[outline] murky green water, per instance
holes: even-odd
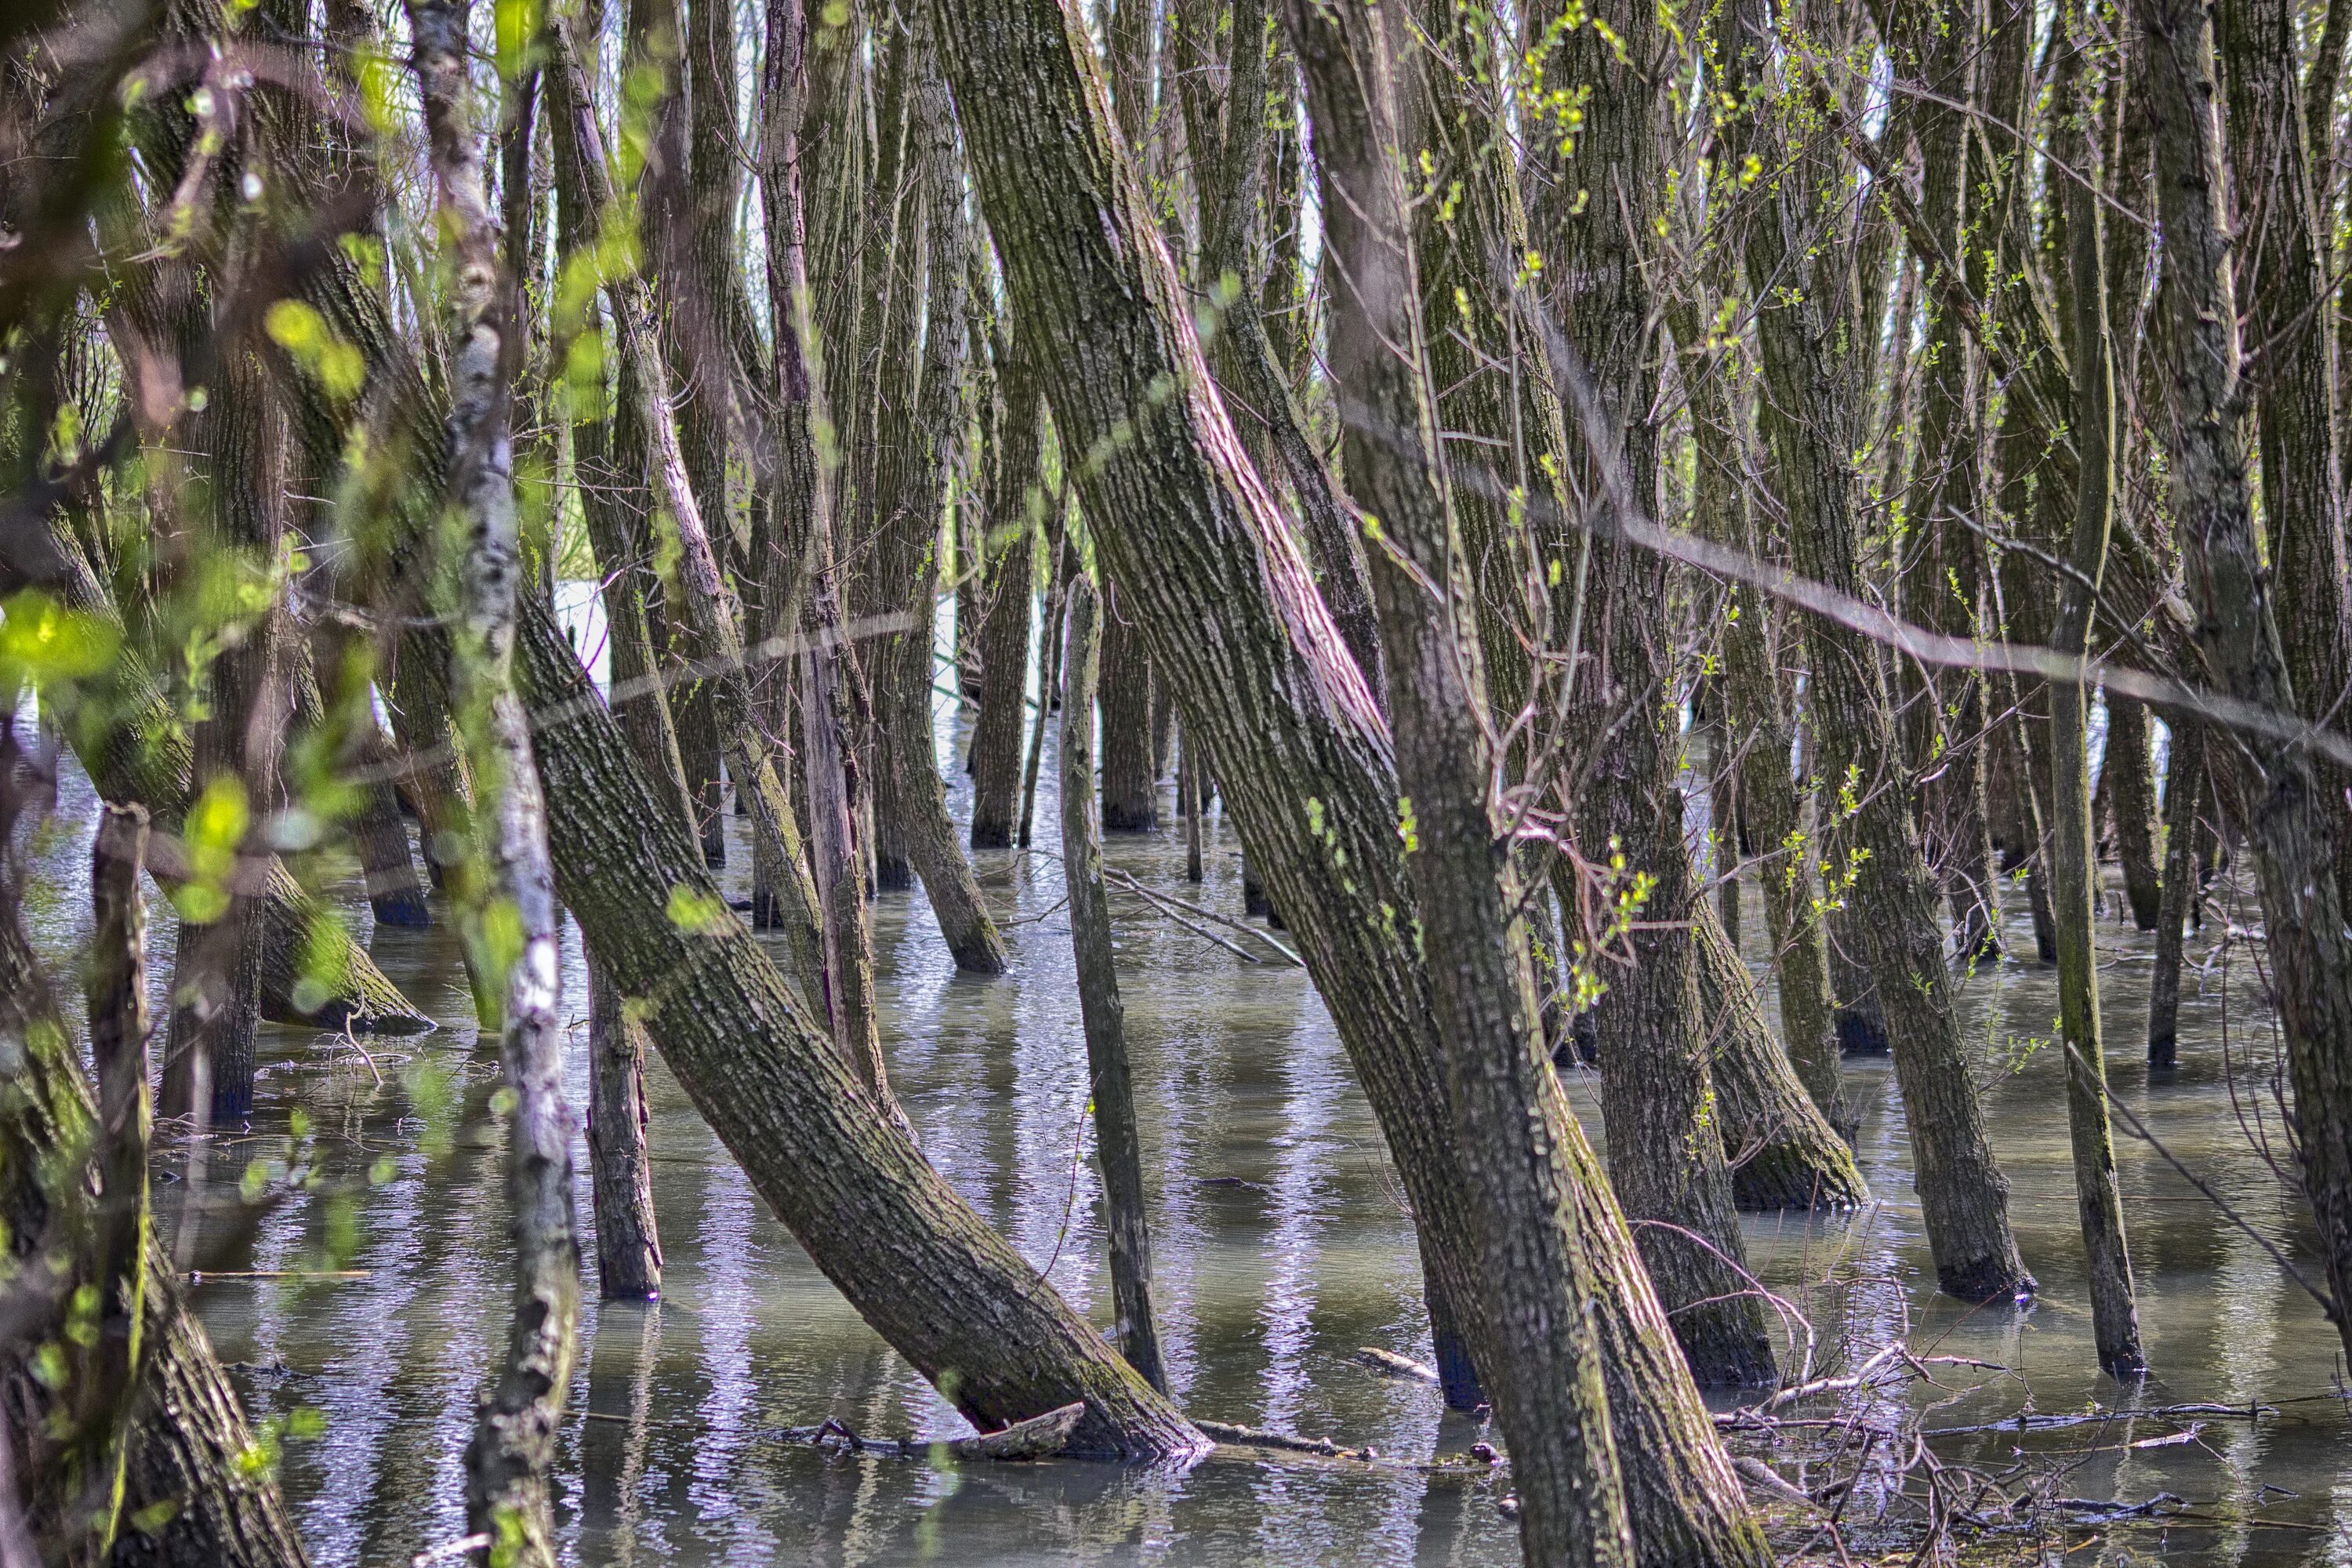
[[[872,1435],[953,1435],[963,1425],[848,1309],[762,1206],[664,1070],[649,1075],[666,1295],[659,1306],[591,1306],[562,1460],[561,1535],[577,1563],[1507,1564],[1517,1540],[1486,1485],[1384,1468],[1283,1465],[1223,1457],[1181,1473],[1069,1464],[960,1468],[824,1457],[772,1436],[832,1415]],[[2261,1420],[2206,1416],[2185,1442],[2125,1447],[2192,1429],[2181,1420],[1938,1438],[1939,1453],[2000,1472],[2017,1448],[2074,1457],[2061,1496],[2132,1500],[2178,1493],[2198,1518],[2126,1530],[2066,1562],[2352,1563],[2352,1479],[2336,1337],[2311,1300],[2143,1144],[2118,1149],[2153,1379],[2128,1392],[2094,1372],[2057,1059],[2024,1043],[2053,1033],[2053,973],[2008,962],[1965,988],[2022,1247],[2045,1291],[2031,1311],[1969,1310],[1934,1294],[1891,1075],[1883,1060],[1848,1063],[1876,1206],[1849,1218],[1750,1220],[1750,1264],[1811,1320],[1818,1368],[1850,1366],[1892,1338],[2011,1371],[1948,1366],[1908,1395],[1936,1428],[2120,1402],[2269,1404]],[[260,1416],[322,1413],[319,1436],[287,1438],[282,1468],[306,1539],[320,1563],[395,1563],[462,1534],[459,1465],[479,1386],[504,1330],[507,1279],[492,1047],[478,1044],[451,936],[381,930],[372,951],[443,1029],[415,1041],[368,1043],[273,1027],[250,1132],[213,1140],[194,1172],[179,1148],[157,1202],[167,1217],[209,1203],[178,1231],[182,1255],[209,1269],[277,1275],[204,1279],[194,1300]],[[1461,1449],[1486,1434],[1423,1387],[1378,1378],[1346,1359],[1366,1344],[1427,1357],[1415,1250],[1374,1124],[1331,1026],[1301,972],[1245,964],[1113,892],[1151,1186],[1163,1337],[1176,1395],[1193,1413],[1418,1456]],[[1070,1296],[1108,1321],[1078,1020],[1047,765],[1037,852],[977,858],[1015,949],[1012,973],[988,982],[955,975],[920,894],[884,896],[877,918],[886,1032],[896,1089],[937,1166]],[[2105,996],[2116,1088],[2167,1143],[2315,1279],[2320,1273],[2298,1203],[2248,1138],[2280,1131],[2246,949],[2188,986],[2179,1072],[2154,1083],[2138,1062],[2149,942],[2109,919]],[[40,858],[62,880],[82,864],[93,797],[68,777]],[[1180,839],[1117,840],[1111,863],[1186,897]],[[284,1162],[291,1149],[323,1180],[250,1208],[236,1200],[249,1162]],[[67,963],[88,928],[75,894],[36,910],[44,952]],[[1205,901],[1239,912],[1237,843],[1213,818]],[[572,1005],[584,1005],[575,932],[566,932]],[[739,839],[728,878],[739,893],[750,859]]]

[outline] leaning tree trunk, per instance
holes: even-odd
[[[1952,1000],[1932,882],[1918,842],[1892,716],[1877,680],[1874,648],[1856,633],[1817,616],[1804,623],[1822,787],[1853,801],[1837,837],[1853,919],[1848,929],[1877,984],[1915,1151],[1925,1224],[1941,1289],[1967,1300],[1982,1301],[2028,1293],[2034,1284],[2019,1253],[2007,1213],[2007,1184],[1993,1158]],[[1774,430],[1785,446],[1779,463],[1799,574],[1853,596],[1863,593],[1852,426],[1855,401],[1843,381],[1839,323],[1813,293],[1790,300],[1779,285],[1786,268],[1815,241],[1792,179],[1748,227],[1745,259],[1752,289],[1782,302],[1758,314],[1766,403],[1784,411]],[[1775,32],[1765,0],[1738,0],[1721,54],[1753,82]],[[1773,130],[1734,122],[1732,156],[1780,153]]]
[[[1379,913],[1412,907],[1396,823],[1399,791],[1383,722],[1273,500],[1237,456],[1237,438],[1207,378],[1170,258],[1113,131],[1076,18],[1051,0],[935,0],[931,12],[961,46],[947,57],[982,205],[1005,261],[1016,321],[1039,357],[1061,368],[1047,391],[1065,450],[1105,456],[1075,470],[1097,547],[1174,694],[1184,723],[1216,760],[1220,797],[1296,933],[1379,1118],[1437,1274],[1482,1360],[1495,1355],[1424,963],[1406,932]],[[1761,1563],[1766,1554],[1607,1187],[1554,1079],[1545,1079],[1538,1108],[1601,1289],[1593,1306],[1631,1513],[1645,1563]]]
[[[706,670],[730,770],[751,804],[753,832],[768,842],[796,977],[809,996],[823,995],[821,914],[794,816],[779,779],[773,742],[758,724],[733,600],[701,518],[677,442],[667,366],[652,334],[653,301],[641,277],[618,273],[604,279],[626,367],[635,373],[638,407],[647,434],[654,495],[669,515],[678,547],[675,577],[681,603],[672,606],[689,635],[688,652]],[[618,208],[572,30],[574,24],[563,21],[551,28],[551,68],[564,78],[566,108],[573,120],[572,178],[579,181],[592,208],[612,222]]]
[[[1811,1097],[1761,1009],[1747,966],[1711,911],[1700,910],[1693,920],[1700,1017],[1716,1095],[1721,1142],[1737,1206],[1750,1211],[1854,1208],[1868,1201],[1868,1190],[1848,1143]]]
[[[1594,1269],[1569,1217],[1561,1171],[1535,1131],[1549,1076],[1520,897],[1508,854],[1498,852],[1483,671],[1474,628],[1463,611],[1471,595],[1433,416],[1400,166],[1391,48],[1402,0],[1332,12],[1296,0],[1285,16],[1306,86],[1335,281],[1329,350],[1352,493],[1381,529],[1371,573],[1396,738],[1400,825],[1451,1100],[1491,1317],[1486,1381],[1512,1452],[1524,1556],[1529,1564],[1632,1563],[1632,1544],[1594,1326],[1582,1313],[1558,1310],[1595,1289]]]
[[[2224,694],[2276,712],[2296,711],[2295,691],[2252,514],[2242,413],[2246,397],[2218,124],[2211,35],[2204,9],[2186,0],[2138,0],[2134,8],[2144,39],[2166,258],[2164,293],[2169,336],[2171,508],[2207,669]],[[2335,872],[2334,810],[2317,764],[2305,747],[2271,737],[2209,731],[2221,768],[2234,770],[2246,805],[2243,820],[2256,861],[2273,981],[2295,1095],[2302,1170],[2335,1300],[2352,1300],[2352,953]],[[2352,1353],[2352,1312],[2338,1313],[2337,1330]]]

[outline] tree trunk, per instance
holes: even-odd
[[[1353,495],[1381,530],[1371,572],[1396,740],[1399,830],[1431,981],[1431,995],[1489,1311],[1487,1381],[1513,1458],[1524,1558],[1529,1564],[1631,1564],[1633,1554],[1596,1335],[1591,1320],[1559,1304],[1588,1299],[1596,1279],[1568,1212],[1562,1171],[1538,1137],[1547,1065],[1517,889],[1488,795],[1493,759],[1485,731],[1486,697],[1475,634],[1459,610],[1470,595],[1433,424],[1402,188],[1391,53],[1405,26],[1399,0],[1333,13],[1294,0],[1285,16],[1305,82],[1335,280],[1329,352]]]
[[[2177,1065],[2178,1012],[2185,933],[2198,898],[2202,842],[2208,836],[2203,815],[2210,797],[2206,771],[2209,742],[2205,728],[2182,713],[2171,717],[2170,753],[2164,800],[2167,842],[2147,1026],[2147,1058],[2151,1069],[2169,1069]]]
[[[1098,602],[1090,584],[1081,577],[1073,583],[1068,613],[1060,755],[1064,864],[1106,1206],[1118,1341],[1127,1360],[1152,1388],[1167,1392],[1152,1301],[1150,1250],[1140,1148],[1109,919],[1102,877],[1100,836],[1095,822],[1094,767],[1095,689],[1099,650]]]
[[[127,1424],[150,1352],[144,1341],[148,1265],[153,1249],[147,1163],[152,1131],[144,910],[139,888],[149,828],[145,810],[136,805],[103,807],[90,858],[94,925],[85,993],[99,1100],[95,1153],[99,1182],[89,1253],[92,1282],[100,1291],[95,1342],[83,1349],[77,1396],[84,1496],[100,1499],[96,1527],[101,1544],[114,1540],[119,1529]]]
[[[590,1158],[600,1293],[603,1300],[653,1300],[660,1296],[662,1259],[653,1198],[643,1072],[646,1045],[644,1023],[625,1009],[604,965],[589,954],[589,1097],[586,1139]]]
[[[733,602],[701,519],[677,444],[666,366],[650,331],[653,304],[642,279],[628,274],[604,279],[625,359],[636,376],[639,409],[648,437],[655,498],[667,511],[679,544],[676,577],[682,604],[675,607],[690,635],[688,653],[705,668],[714,695],[731,773],[752,800],[753,831],[771,841],[785,910],[784,927],[797,977],[808,996],[823,994],[821,915],[794,817],[774,765],[772,743],[757,723]],[[574,120],[572,178],[579,180],[592,209],[608,216],[616,210],[600,130],[593,117],[570,23],[551,26],[552,67],[566,79],[568,109]]]
[[[1868,1189],[1842,1133],[1814,1102],[1762,1013],[1746,964],[1710,913],[1702,913],[1693,920],[1702,1036],[1711,1052],[1710,1068],[1734,1202],[1744,1211],[1836,1210],[1858,1207],[1868,1201]]]
[[[2321,200],[2313,172],[2316,148],[2306,143],[2296,7],[2286,0],[2232,0],[2211,12],[2226,99],[2234,232],[2248,241],[2235,257],[2247,318],[2243,330],[2260,348],[2263,371],[2249,387],[2261,461],[2261,496],[2272,571],[2281,597],[2275,617],[2301,712],[2312,722],[2341,725],[2352,683],[2352,632],[2347,632],[2347,563],[2328,312],[2338,282],[2327,276],[2321,241]],[[2352,771],[2321,763],[2319,804],[2334,848],[2340,899],[2352,900]]]
[[[1951,290],[1930,288],[1925,331],[1924,374],[1909,524],[1916,533],[1901,585],[1905,612],[1914,622],[1961,638],[1984,635],[1984,543],[1969,523],[1981,516],[1983,434],[1978,354],[1963,334]],[[1999,955],[1997,883],[1986,806],[1986,763],[1990,743],[1984,676],[1972,669],[1935,670],[1906,662],[1900,667],[1906,688],[1905,763],[1918,780],[1923,850],[1949,905],[1958,952],[1965,960]],[[1897,14],[1905,66],[1916,61],[1928,98],[1911,106],[1922,169],[1921,216],[1943,248],[1943,257],[1918,258],[1922,267],[1974,264],[1969,293],[1984,295],[1980,247],[1969,245],[1971,173],[1982,157],[1971,158],[1979,54],[1984,47],[1980,12],[1971,4],[1907,7]]]
[[[2088,683],[2080,679],[2049,682],[2053,817],[2048,842],[2059,942],[2061,1033],[2065,1048],[2070,1133],[2080,1221],[2086,1251],[2095,1349],[2101,1367],[2119,1379],[2144,1374],[2147,1364],[2141,1346],[2131,1266],[2116,1177],[2100,1013],[2095,898],[2098,871],[2087,751]],[[2112,523],[2116,419],[2099,192],[2075,180],[2065,190],[2074,306],[2070,358],[2076,386],[2074,432],[2079,480],[2070,555],[2073,571],[2063,580],[2053,647],[2072,657],[2086,656]],[[2084,59],[2091,44],[2082,0],[2072,0],[2060,17],[2074,49],[2061,79],[2062,121],[2082,127],[2065,140],[2084,171],[2095,171],[2092,87]]]
[[[1069,584],[1076,577],[1075,552],[1066,541],[1066,497],[1057,491],[1045,530],[1045,545],[1052,564],[1041,631],[1039,698],[1024,767],[1017,843],[1024,850],[1031,847],[1035,798],[1049,717],[1057,706],[1066,656],[1064,602]]]
[[[1379,912],[1411,908],[1396,823],[1399,791],[1383,722],[1314,584],[1286,521],[1234,458],[1238,438],[1203,374],[1170,259],[1114,133],[1074,19],[1049,0],[936,0],[931,11],[961,46],[947,56],[982,206],[1005,264],[1016,322],[1040,358],[1063,368],[1046,387],[1064,451],[1105,455],[1073,469],[1101,559],[1127,599],[1190,729],[1216,760],[1220,800],[1292,926],[1375,1110],[1447,1297],[1483,1361],[1494,1352],[1424,964],[1406,932]],[[1761,1563],[1766,1555],[1606,1185],[1554,1079],[1543,1077],[1542,1129],[1601,1287],[1594,1307],[1632,1514],[1646,1563]]]
[[[2142,931],[2155,931],[2159,916],[2162,891],[2156,856],[2156,796],[2147,708],[2144,704],[2108,692],[2105,700],[2108,723],[2102,773],[2115,831],[2115,846],[2135,924]]]
[[[1769,1384],[1777,1375],[1760,1299],[1750,1288],[1720,1132],[1708,1135],[1715,1093],[1700,1016],[1691,922],[1706,913],[1684,837],[1667,560],[1610,536],[1621,516],[1658,516],[1661,472],[1652,408],[1666,340],[1650,284],[1668,210],[1661,136],[1670,45],[1648,5],[1633,0],[1598,11],[1608,28],[1565,28],[1556,57],[1572,79],[1605,81],[1571,138],[1543,137],[1524,174],[1529,231],[1552,267],[1538,281],[1542,303],[1591,376],[1570,398],[1575,445],[1559,454],[1562,492],[1585,497],[1580,521],[1595,538],[1554,528],[1542,539],[1555,627],[1582,629],[1578,681],[1569,697],[1571,746],[1585,754],[1580,797],[1568,804],[1581,861],[1648,879],[1647,902],[1622,940],[1633,961],[1611,973],[1592,1012],[1612,1180],[1696,1380],[1708,1387]],[[1596,952],[1620,889],[1593,889],[1565,856],[1553,863],[1563,910]],[[1537,49],[1557,15],[1542,5],[1523,17],[1522,47]]]
[[[2147,67],[2166,257],[2164,286],[2173,411],[2168,458],[2173,514],[2207,668],[2225,694],[2273,710],[2296,711],[2295,691],[2254,526],[2246,471],[2242,363],[2217,122],[2210,31],[2203,10],[2182,0],[2138,0],[2135,9],[2147,42]],[[2222,755],[2238,776],[2256,864],[2273,982],[2295,1095],[2301,1162],[2332,1292],[2338,1302],[2352,1301],[2352,956],[2335,875],[2334,810],[2309,752],[2276,739],[2232,734]],[[2337,1330],[2352,1352],[2352,1312],[2338,1314]]]
[[[180,899],[183,916],[172,983],[173,1004],[159,1095],[160,1114],[205,1124],[240,1125],[252,1111],[264,963],[263,913],[241,870],[269,854],[259,826],[276,805],[289,690],[282,653],[282,611],[274,597],[242,627],[215,627],[224,643],[207,670],[189,677],[209,689],[211,710],[193,727],[193,779],[198,792],[194,820],[182,825],[194,842],[235,856],[239,876],[207,875]],[[289,435],[278,392],[241,340],[232,339],[223,351],[215,398],[193,420],[195,447],[210,470],[213,505],[200,537],[205,546],[242,558],[246,572],[275,570],[285,531]]]
[[[966,343],[967,276],[971,241],[964,217],[954,117],[930,41],[919,26],[912,42],[918,75],[910,122],[923,140],[908,150],[922,160],[919,175],[926,216],[929,288],[919,397],[898,450],[884,454],[881,495],[887,569],[878,572],[886,601],[908,614],[912,626],[880,645],[875,682],[881,757],[893,786],[877,804],[892,805],[905,856],[922,885],[959,970],[990,975],[1004,971],[1010,959],[948,810],[932,729],[932,666],[943,503],[962,420],[960,384]]]
[[[989,494],[985,607],[979,635],[981,691],[971,746],[973,803],[970,836],[972,847],[1009,848],[1013,842],[1023,758],[1034,579],[1034,541],[1043,507],[1041,448],[1043,399],[1039,375],[1007,338],[998,384],[1003,411]]]
[[[1157,799],[1150,727],[1151,670],[1144,639],[1115,584],[1105,590],[1101,697],[1103,735],[1101,773],[1102,825],[1106,832],[1150,832],[1158,829]]]
[[[1913,1142],[1925,1224],[1942,1289],[1980,1302],[2028,1293],[2032,1288],[2007,1216],[2007,1184],[1991,1154],[1953,1005],[1931,884],[1909,806],[1909,786],[1871,645],[1848,629],[1814,616],[1804,622],[1816,737],[1825,789],[1842,801],[1837,871],[1852,875],[1850,931],[1876,982]],[[1766,383],[1763,405],[1785,411],[1774,423],[1784,447],[1780,462],[1798,574],[1850,595],[1863,593],[1853,455],[1863,444],[1852,435],[1855,399],[1841,383],[1837,325],[1822,300],[1810,295],[1759,313],[1758,331]],[[1745,258],[1752,289],[1771,299],[1790,259],[1805,256],[1816,240],[1792,180],[1748,229]],[[1740,57],[1742,79],[1756,81],[1775,33],[1763,0],[1738,0],[1724,58]],[[1751,150],[1779,157],[1771,128],[1737,126],[1734,161]]]
[[[450,671],[451,705],[476,765],[478,823],[458,894],[463,936],[479,955],[475,970],[500,987],[499,1027],[503,1080],[514,1101],[506,1130],[506,1192],[514,1270],[506,1357],[478,1413],[465,1460],[467,1533],[499,1543],[500,1562],[551,1568],[555,1561],[550,1479],[578,1344],[579,1268],[570,1151],[572,1119],[563,1090],[561,955],[552,867],[529,721],[512,680],[516,608],[522,565],[511,467],[511,386],[524,344],[518,281],[500,264],[498,225],[485,194],[481,148],[468,107],[469,0],[408,0],[407,10],[451,286],[446,505],[464,528]]]
[[[1089,1408],[1073,1448],[1139,1458],[1191,1455],[1202,1442],[1180,1413],[1142,1382],[931,1167],[843,1059],[831,1034],[784,984],[755,938],[723,908],[691,841],[657,805],[625,738],[591,694],[585,675],[551,623],[526,605],[524,655],[561,893],[690,1098],[772,1209],[867,1322],[985,1431],[1084,1399]],[[647,918],[646,899],[668,901],[671,918]]]

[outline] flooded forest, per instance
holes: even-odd
[[[0,1568],[688,1564],[1748,1568],[2352,1564],[2352,93],[2348,0],[15,0],[0,6]]]

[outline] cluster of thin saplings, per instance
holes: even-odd
[[[2060,983],[2064,1077],[2097,1359],[2119,1381],[2146,1372],[2105,1089],[2098,928],[2111,853],[2130,918],[2157,934],[2149,1061],[2173,1062],[2184,931],[2225,859],[2251,878],[2326,1316],[2352,1335],[2352,748],[2344,502],[2339,105],[2352,5],[2262,0],[25,0],[0,15],[0,1562],[303,1563],[271,1458],[189,1310],[148,1198],[150,1147],[247,1120],[263,1020],[345,1040],[428,1026],[356,937],[355,874],[379,925],[451,924],[502,1080],[514,1314],[464,1463],[467,1532],[445,1555],[551,1563],[551,1492],[580,1318],[559,932],[568,915],[588,953],[593,1276],[608,1297],[659,1291],[641,1066],[656,1049],[765,1202],[866,1321],[1001,1450],[1183,1462],[1212,1440],[1170,1397],[1155,1328],[1142,1159],[1111,948],[1105,877],[1241,956],[1303,965],[1347,1048],[1418,1234],[1436,1376],[1451,1406],[1492,1405],[1528,1563],[1761,1567],[1774,1507],[1812,1510],[1794,1550],[1843,1552],[1838,1500],[1727,1455],[1703,1389],[1855,1391],[1800,1360],[1744,1260],[1739,1212],[1862,1204],[1841,1051],[1891,1052],[1937,1287],[1990,1310],[2031,1297],[1955,997],[2024,930]],[[1053,753],[1118,1327],[1103,1335],[932,1169],[889,1087],[874,966],[874,899],[919,884],[958,968],[989,976],[1011,962],[973,858],[1031,845],[1045,754]],[[1102,834],[1156,832],[1169,781],[1194,880],[1212,808],[1245,850],[1244,917],[1105,871]],[[102,797],[85,885],[37,887],[32,856],[68,753]],[[933,750],[934,627],[950,594],[972,805],[959,825]],[[79,1007],[43,968],[22,917],[61,895],[91,900]],[[1938,1552],[1988,1494],[1892,1431]],[[145,876],[178,915],[165,1017],[147,1016]],[[593,584],[607,679],[592,679],[557,595]],[[1606,1169],[1560,1087],[1575,1056],[1595,1066]],[[748,818],[749,907],[721,894],[730,809]],[[1768,953],[1771,1026],[1741,949]]]

